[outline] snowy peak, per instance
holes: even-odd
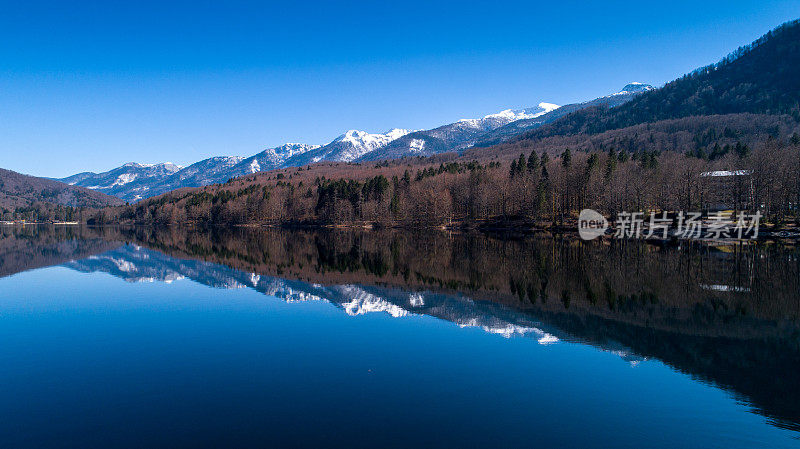
[[[298,143],[287,143],[277,147],[268,149],[267,149],[250,158],[245,159],[245,161],[252,159],[258,159],[260,163],[268,162],[268,165],[274,165],[274,168],[281,164],[285,160],[295,155],[301,154],[320,147],[320,145],[310,145]]]
[[[335,139],[332,143],[347,143],[358,149],[367,149],[371,151],[387,144],[392,141],[397,139],[411,132],[410,130],[394,128],[383,134],[372,134],[365,131],[355,130],[349,130]]]
[[[513,121],[538,117],[559,108],[561,106],[550,103],[542,102],[536,107],[516,110],[508,109],[492,114],[485,116],[484,119],[501,119],[506,120],[509,122]]]
[[[390,141],[401,137],[414,131],[411,130],[395,128],[393,128],[386,133],[382,134],[391,140]]]
[[[129,162],[121,166],[125,168],[142,169],[160,169],[166,171],[164,172],[172,173],[176,172],[180,170],[185,167],[169,162],[164,162],[152,164],[145,164],[134,162]]]
[[[282,145],[271,150],[265,150],[265,152],[270,151],[275,154],[290,157],[293,155],[314,149],[318,148],[322,145],[311,145],[299,143],[286,143]]]
[[[379,150],[364,153],[357,161],[365,161],[398,158],[406,156],[429,155],[453,151],[461,151],[474,145],[477,139],[486,133],[513,122],[539,117],[559,109],[559,106],[551,103],[541,102],[535,107],[523,109],[508,109],[476,119],[464,119],[429,130],[417,131],[400,137],[382,146]],[[400,130],[400,134],[408,131]]]
[[[342,162],[351,162],[367,154],[385,147],[392,142],[405,136],[413,131],[405,129],[394,128],[382,134],[375,134],[360,130],[351,129],[336,138],[328,144],[294,156],[286,160],[281,167],[300,166],[321,161]]]
[[[654,87],[648,84],[643,83],[639,82],[631,82],[624,87],[619,93],[621,94],[640,93],[646,92],[654,89]]]
[[[551,103],[541,102],[536,107],[521,109],[508,109],[492,114],[487,115],[480,119],[465,119],[459,120],[456,124],[480,129],[488,131],[518,120],[529,119],[538,117],[558,109],[561,106]]]
[[[337,151],[330,157],[325,158],[328,160],[335,160],[349,162],[367,153],[378,149],[403,136],[413,131],[404,129],[394,128],[382,134],[372,134],[365,131],[355,130],[349,130],[342,135],[338,137],[330,144],[323,148],[331,147]]]
[[[287,143],[278,147],[265,150],[252,157],[243,160],[240,164],[246,166],[244,170],[237,170],[241,172],[235,175],[247,174],[278,168],[289,158],[300,155],[320,147],[320,145],[310,145],[298,143]]]

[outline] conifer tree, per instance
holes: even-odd
[[[529,156],[529,157],[527,161],[527,168],[528,172],[532,172],[534,171],[538,168],[539,164],[539,158],[536,152],[532,151]]]

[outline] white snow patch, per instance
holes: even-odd
[[[464,322],[457,323],[459,327],[465,328],[468,327],[477,327],[488,333],[500,335],[505,338],[510,338],[514,336],[524,336],[528,334],[534,334],[540,336],[537,340],[539,344],[546,345],[552,344],[560,341],[558,338],[538,328],[534,327],[523,326],[511,323],[491,325],[487,325],[480,323],[477,319],[473,318]]]
[[[502,119],[510,122],[525,119],[535,118],[553,111],[559,108],[560,106],[552,103],[540,102],[537,107],[533,108],[513,110],[509,109],[504,110],[497,113],[485,116],[484,119]]]
[[[121,186],[129,183],[135,180],[138,176],[138,174],[134,173],[127,173],[120,175],[110,187],[117,186]]]
[[[546,333],[536,341],[542,345],[547,345],[556,343],[560,340],[559,339],[551,334]]]
[[[369,313],[384,312],[396,318],[409,315],[408,311],[379,297],[369,293],[357,287],[351,286],[344,286],[341,290],[352,300],[342,303],[341,305],[346,313],[351,316],[363,315]]]
[[[425,146],[425,141],[421,139],[412,139],[409,144],[409,149],[413,152],[422,152]]]

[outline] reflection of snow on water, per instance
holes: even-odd
[[[176,259],[139,246],[128,245],[104,254],[73,262],[67,265],[86,271],[105,271],[131,282],[167,282],[187,278],[205,285],[226,289],[249,288],[289,303],[312,301],[327,302],[341,309],[350,316],[360,316],[372,313],[383,313],[396,318],[418,314],[444,320],[463,328],[475,328],[507,339],[521,337],[534,339],[539,345],[546,346],[565,341],[575,341],[570,335],[533,319],[521,311],[492,302],[477,301],[465,296],[435,293],[424,291],[409,292],[401,289],[356,285],[329,285],[296,281],[239,271],[229,267],[209,262]],[[603,351],[618,356],[634,367],[647,359],[632,353],[626,346],[613,342],[607,342],[597,348]]]
[[[385,312],[394,317],[399,317],[409,315],[408,311],[379,297],[354,286],[343,286],[338,288],[348,297],[352,299],[348,302],[341,303],[342,307],[348,315],[354,316],[368,313],[381,312]]]
[[[511,323],[503,323],[492,325],[483,324],[475,318],[466,321],[457,323],[459,327],[463,328],[472,327],[477,327],[488,333],[499,335],[505,338],[510,338],[516,336],[525,336],[530,334],[538,336],[537,342],[542,345],[549,345],[560,341],[559,338],[540,329],[535,327],[523,326]]]

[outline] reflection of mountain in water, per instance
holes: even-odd
[[[564,340],[581,342],[619,355],[632,363],[651,357],[698,379],[727,389],[778,426],[800,430],[800,386],[793,377],[800,367],[800,261],[797,248],[761,247],[652,246],[644,243],[584,244],[569,239],[549,238],[510,239],[471,235],[413,234],[396,231],[364,231],[202,230],[138,228],[134,230],[104,230],[76,236],[5,236],[0,241],[0,251],[27,247],[25,254],[51,254],[39,263],[63,264],[71,246],[76,257],[65,265],[80,271],[108,273],[129,281],[172,281],[184,278],[217,288],[248,288],[289,301],[325,300],[351,315],[378,312],[401,318],[411,314],[424,314],[507,337],[522,336],[546,344]],[[12,273],[26,268],[24,264],[5,266],[1,262],[11,260],[0,253],[0,272]],[[70,242],[59,251],[52,251],[53,244],[63,240]]]
[[[386,313],[396,318],[414,314],[428,315],[450,321],[462,327],[476,327],[488,332],[506,337],[519,336],[534,337],[542,344],[551,344],[571,337],[554,335],[559,332],[543,324],[518,311],[501,304],[484,301],[474,301],[464,296],[443,294],[426,291],[407,291],[397,288],[351,285],[321,285],[244,272],[222,265],[201,261],[176,259],[137,245],[125,245],[107,252],[64,264],[69,268],[84,272],[104,272],[131,282],[145,282],[160,281],[169,283],[181,279],[187,279],[216,288],[251,288],[262,293],[290,302],[317,300],[330,302],[352,316],[374,313]],[[611,347],[613,351],[627,357],[620,347]]]

